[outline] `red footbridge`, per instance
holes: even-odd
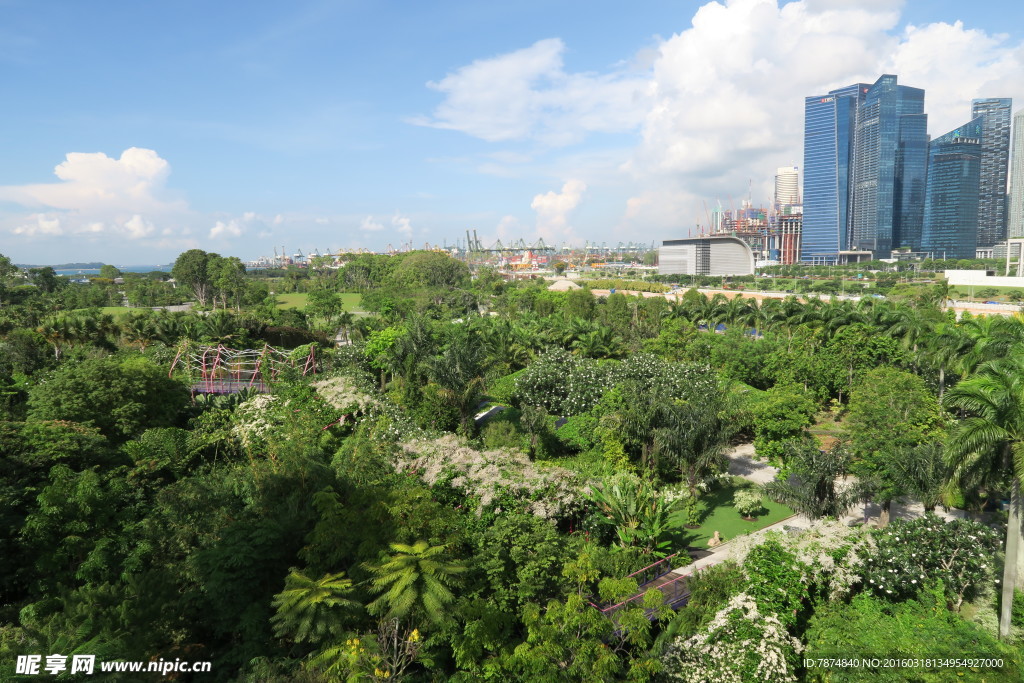
[[[685,606],[689,599],[690,592],[686,581],[692,572],[680,573],[674,565],[678,563],[678,558],[681,553],[675,553],[635,572],[626,578],[636,578],[638,586],[637,593],[620,602],[602,607],[593,603],[591,605],[610,618],[614,618],[615,613],[622,609],[642,601],[646,592],[652,589],[658,589],[663,594],[663,604],[675,610]],[[649,616],[653,617],[653,610]],[[683,557],[688,557],[684,552]]]
[[[299,373],[303,376],[316,373],[316,362],[315,345],[291,351],[282,350],[266,345],[259,349],[236,349],[223,346],[202,346],[184,342],[179,348],[168,373],[170,377],[176,372],[185,376],[192,389],[193,394],[232,394],[247,390],[263,393],[270,391],[271,386],[285,374]]]

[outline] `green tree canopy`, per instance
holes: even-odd
[[[90,359],[75,365],[65,365],[54,372],[47,380],[32,387],[29,394],[29,415],[32,420],[67,420],[94,426],[111,439],[121,441],[138,434],[148,428],[173,426],[188,400],[188,392],[182,384],[168,378],[164,370],[143,357]]]

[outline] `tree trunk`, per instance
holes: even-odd
[[[1002,581],[1001,608],[999,627],[999,636],[1001,640],[1009,640],[1011,631],[1011,617],[1015,589],[1024,589],[1024,572],[1019,571],[1024,553],[1024,542],[1022,542],[1021,508],[1024,503],[1021,499],[1020,490],[1020,478],[1015,477],[1011,484],[1010,506],[1006,540],[1004,569]]]

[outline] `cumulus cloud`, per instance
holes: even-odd
[[[563,61],[564,44],[559,38],[541,40],[526,48],[492,58],[478,60],[451,73],[438,82],[429,82],[427,86],[442,93],[446,97],[430,118],[413,119],[414,123],[462,132],[490,141],[535,139],[554,146],[576,142],[588,133],[621,131],[636,127],[643,119],[646,79],[636,74],[621,70],[603,74],[566,72]]]
[[[580,203],[587,186],[583,181],[576,179],[570,179],[562,187],[559,193],[552,191],[534,196],[531,207],[537,214],[536,230],[539,236],[550,241],[572,237],[572,229],[568,222],[569,215]]]
[[[360,231],[369,232],[378,232],[384,230],[385,228],[384,224],[374,219],[374,216],[366,216],[362,221],[359,228]]]
[[[397,210],[390,220],[390,226],[393,231],[406,238],[411,237],[413,230],[410,218],[401,215]],[[370,233],[383,231],[388,228],[382,221],[378,220],[372,215],[368,215],[362,219],[359,228],[360,232],[368,232]]]
[[[183,208],[180,203],[166,199],[163,195],[163,187],[170,170],[169,163],[152,150],[133,147],[125,150],[117,160],[102,153],[69,153],[61,164],[55,167],[54,172],[61,182],[10,186],[0,186],[0,199],[28,206],[43,206],[65,210],[90,211],[101,210],[139,213]]]
[[[243,233],[242,226],[238,220],[233,219],[226,221],[217,221],[209,233],[209,239],[230,238],[240,237]]]
[[[1009,44],[1005,35],[991,35],[979,30],[965,28],[961,21],[952,24],[941,22],[920,26],[907,26],[898,45],[882,67],[886,72],[899,74],[901,83],[926,89],[926,111],[929,116],[929,128],[933,136],[942,134],[970,119],[970,100],[983,97],[1013,97],[1017,108],[1024,97],[1024,46]]]
[[[117,159],[102,153],[69,153],[54,170],[58,182],[20,185],[0,186],[0,199],[28,207],[43,207],[47,211],[30,214],[27,219],[11,228],[13,234],[27,236],[84,236],[95,240],[104,236],[133,240],[141,240],[157,234],[157,219],[183,215],[187,210],[186,203],[173,197],[164,187],[171,166],[153,150],[132,147],[124,151]]]
[[[413,229],[409,218],[403,216],[396,212],[392,217],[391,222],[393,229],[398,233],[406,238],[411,237]]]
[[[594,185],[634,188],[624,206],[620,228],[654,230],[706,222],[703,203],[737,204],[749,195],[757,203],[769,201],[776,166],[802,165],[803,98],[856,82],[873,83],[882,73],[897,73],[900,83],[925,89],[930,134],[939,135],[969,119],[972,97],[1010,97],[1024,102],[1024,46],[1003,36],[967,27],[961,22],[901,26],[902,0],[724,0],[701,5],[687,27],[623,63],[644,64],[640,71],[615,67],[603,73],[574,73],[564,65],[565,44],[555,37],[500,56],[478,60],[429,85],[445,96],[431,118],[418,122],[465,133],[487,141],[539,141],[554,145],[574,142],[593,132],[639,132],[635,146],[621,154],[617,176],[598,180],[581,169],[558,168],[563,177],[587,178]],[[487,158],[479,167],[480,172],[509,174],[509,169]]]
[[[50,217],[45,214],[39,213],[28,215],[29,222],[14,227],[11,231],[15,234],[31,237],[38,235],[59,235],[63,233],[60,219],[55,217]]]
[[[139,214],[135,214],[123,224],[123,227],[129,237],[136,239],[152,235],[156,229],[154,225],[149,221],[145,219]]]

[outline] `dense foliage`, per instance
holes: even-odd
[[[95,654],[101,659],[211,661],[210,681],[446,680],[471,681],[819,680],[802,658],[847,650],[887,656],[925,653],[1004,657],[992,681],[1020,675],[1019,631],[996,632],[997,609],[1016,619],[1014,557],[1004,558],[1004,540],[1021,531],[1001,503],[1018,499],[1024,437],[1024,319],[951,318],[939,308],[943,294],[859,300],[754,300],[687,291],[658,296],[549,291],[544,280],[508,281],[492,269],[469,267],[443,253],[364,254],[253,274],[235,258],[190,249],[168,274],[136,275],[107,268],[89,283],[69,282],[45,267],[23,271],[0,259],[0,667],[26,654]],[[269,393],[205,394],[174,359],[203,346],[262,347],[266,343],[317,363],[312,377],[300,363],[271,377]],[[740,526],[768,500],[783,502],[815,523],[806,531],[731,538],[708,569],[685,569],[718,504]],[[844,515],[854,504],[887,507],[909,499],[933,510],[952,499],[982,514],[979,521],[944,522],[931,515],[875,528],[850,526]],[[763,488],[731,490],[729,448],[741,440],[780,469],[780,477]],[[637,584],[661,557],[687,573],[688,605],[673,612],[662,591]],[[148,310],[187,300],[191,311]],[[591,283],[621,290],[633,281]]]

